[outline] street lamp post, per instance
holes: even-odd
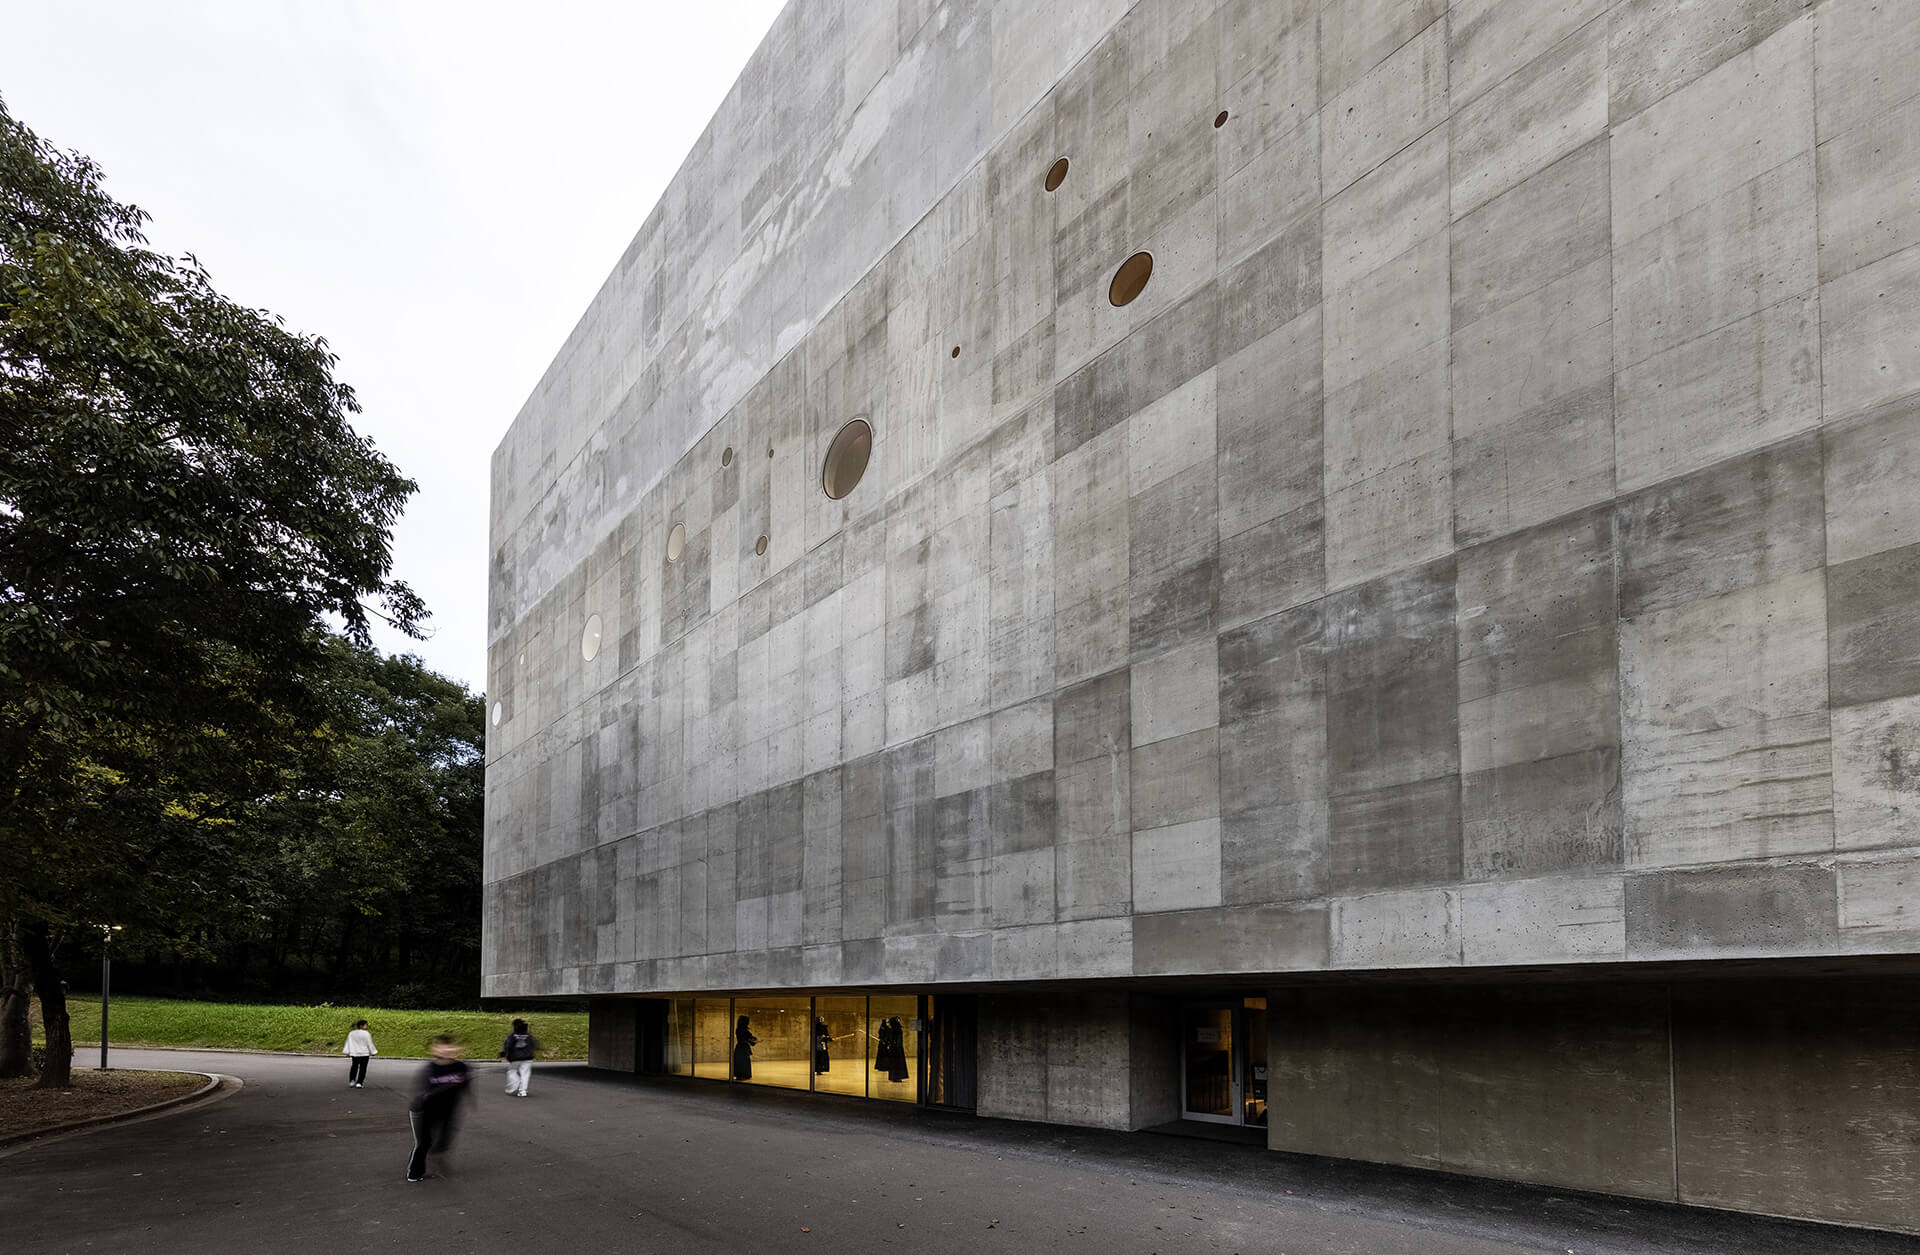
[[[97,1070],[108,1071],[109,1044],[108,1040],[110,981],[110,945],[113,934],[123,928],[119,925],[101,925],[103,933],[101,988],[101,1010],[100,1061]]]

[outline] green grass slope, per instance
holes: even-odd
[[[355,1020],[365,1018],[380,1056],[425,1057],[432,1037],[445,1032],[461,1043],[470,1058],[493,1059],[510,1027],[512,1015],[491,1012],[394,1010],[371,1007],[213,1003],[115,995],[110,1002],[110,1044],[120,1046],[166,1046],[217,1049],[255,1049],[297,1053],[338,1054]],[[541,1046],[541,1059],[585,1059],[587,1047],[587,1015],[574,1013],[523,1013]],[[99,1036],[99,1000],[74,997],[68,1003],[74,1040],[93,1041]],[[42,1042],[36,1015],[35,1042]]]

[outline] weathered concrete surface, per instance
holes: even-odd
[[[374,1064],[366,1091],[345,1090],[333,1059],[128,1051],[129,1063],[210,1068],[245,1078],[244,1090],[214,1107],[7,1153],[0,1182],[10,1252],[226,1250],[520,1252],[530,1255],[598,1249],[690,1253],[787,1250],[818,1242],[855,1255],[887,1251],[974,1252],[999,1246],[1067,1252],[1285,1251],[1293,1255],[1478,1255],[1572,1249],[1595,1255],[1745,1251],[1755,1255],[1871,1255],[1916,1249],[1905,1238],[1260,1152],[1243,1146],[1005,1122],[698,1082],[641,1083],[565,1066],[537,1067],[529,1099],[505,1099],[493,1088],[499,1071],[484,1068],[478,1101],[449,1160],[418,1186],[401,1180],[409,1146],[400,1081],[418,1064]]]
[[[1270,995],[1271,1145],[1274,1149],[1335,1155],[1908,1231],[1920,1231],[1920,1209],[1910,1188],[1920,1071],[1911,1042],[1920,1030],[1920,1005],[1911,982],[1801,981],[1759,983],[1697,983],[1285,992]]]
[[[788,9],[499,450],[495,493],[485,985],[499,995],[1888,952],[1913,944],[1871,907],[1905,864],[1845,855],[1920,850],[1920,772],[1906,770],[1920,692],[1919,190],[1911,134],[1920,15],[1864,1],[1568,4],[1526,18],[1483,0],[879,5],[799,0]],[[817,484],[826,442],[855,415],[876,432],[867,477],[840,502]],[[1157,258],[1146,293],[1122,310],[1105,300],[1114,267],[1141,248]],[[1053,194],[1040,179],[1062,154],[1071,172]],[[607,643],[584,658],[589,614]]]

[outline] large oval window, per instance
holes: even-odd
[[[1147,285],[1153,269],[1153,260],[1150,254],[1143,251],[1130,256],[1116,272],[1110,285],[1109,298],[1112,305],[1123,307],[1137,298]]]
[[[866,420],[857,418],[844,425],[830,445],[823,468],[823,487],[827,497],[838,500],[850,494],[860,481],[869,462],[872,449],[872,429]]]

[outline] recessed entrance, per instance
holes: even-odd
[[[1224,1001],[1186,1006],[1181,1013],[1182,1064],[1182,1118],[1221,1124],[1260,1127],[1266,1126],[1268,1082],[1266,1004],[1264,997],[1251,997],[1232,1002]]]

